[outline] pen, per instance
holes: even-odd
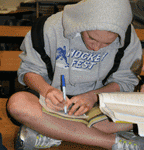
[[[64,75],[62,75],[62,85],[63,97],[66,102],[66,93],[65,80]],[[64,113],[67,114],[67,106],[65,104],[64,109]]]

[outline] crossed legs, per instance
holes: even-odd
[[[105,148],[110,149],[115,142],[115,136],[113,133],[120,131],[126,131],[132,129],[132,124],[116,124],[107,120],[100,122],[96,124],[93,127],[89,128],[85,125],[86,124],[70,121],[65,120],[51,116],[42,112],[41,107],[39,103],[39,99],[34,95],[30,93],[26,92],[18,92],[10,97],[7,107],[8,110],[12,117],[14,117],[16,120],[30,128],[44,135],[52,138],[61,140],[66,141],[74,142],[82,144],[97,146]]]

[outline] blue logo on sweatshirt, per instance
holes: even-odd
[[[66,55],[66,46],[62,47],[64,48],[59,47],[57,50],[57,53],[56,60],[64,60],[65,64],[64,68],[69,67],[68,58],[70,58],[72,60],[71,67],[79,69],[86,69],[90,70],[99,62],[104,60],[104,58],[109,54],[107,53],[102,54],[100,53],[91,53],[91,50],[90,52],[86,52],[79,50],[73,50],[72,48],[70,53]]]
[[[67,62],[66,51],[66,46],[62,47],[64,48],[59,47],[57,50],[57,53],[56,60],[60,58],[60,59],[65,61],[66,65],[65,67],[69,67],[69,63]]]

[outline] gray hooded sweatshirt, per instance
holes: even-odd
[[[53,15],[46,20],[44,27],[44,31],[45,51],[49,55],[51,59],[54,72],[54,77],[52,82],[49,80],[45,63],[41,59],[39,54],[33,49],[32,45],[31,36],[31,32],[28,32],[21,46],[22,54],[19,55],[22,60],[20,67],[18,71],[18,79],[21,84],[25,85],[23,78],[25,73],[32,72],[41,75],[45,79],[47,83],[51,84],[55,88],[61,89],[61,75],[65,75],[66,85],[66,90],[68,95],[76,95],[103,87],[102,81],[106,76],[112,67],[114,63],[114,59],[119,47],[123,47],[125,38],[125,34],[129,24],[131,24],[132,18],[132,14],[130,5],[128,0],[83,0],[76,4],[70,5],[65,6],[64,11],[58,13]],[[136,76],[131,72],[130,68],[137,59],[142,60],[142,51],[141,44],[135,32],[133,25],[131,25],[132,29],[131,38],[131,42],[125,51],[124,56],[121,61],[120,65],[117,71],[110,76],[107,81],[106,84],[113,82],[117,83],[120,87],[120,92],[130,92],[134,90],[134,86],[138,85],[138,80]],[[102,48],[97,51],[88,50],[83,42],[80,32],[88,30],[104,30],[114,32],[119,35],[113,43],[106,47]]]

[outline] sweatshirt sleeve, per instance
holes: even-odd
[[[142,66],[142,47],[139,38],[138,38],[134,28],[133,29],[133,25],[132,27],[131,42],[125,51],[124,54],[123,59],[122,57],[121,62],[118,70],[109,77],[106,83],[107,84],[113,82],[118,83],[120,87],[120,91],[123,92],[133,92],[135,87],[139,82],[139,81],[135,74],[131,71],[131,67],[133,66],[138,69],[141,70]],[[138,62],[140,63],[137,63]]]
[[[26,85],[25,84],[23,81],[24,75],[29,72],[32,72],[42,76],[49,84],[50,80],[48,78],[47,69],[45,64],[42,60],[39,53],[32,47],[31,35],[31,31],[29,31],[25,37],[21,45],[20,49],[23,51],[19,56],[21,59],[22,60],[20,66],[18,70],[18,80],[22,85]]]

